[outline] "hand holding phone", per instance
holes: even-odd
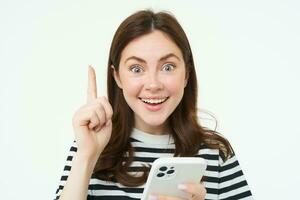
[[[176,196],[182,198],[187,198],[187,199],[191,198],[191,194],[178,189],[178,185],[190,182],[196,182],[200,183],[200,181],[205,171],[207,165],[205,160],[203,158],[195,157],[172,157],[170,158],[160,158],[154,161],[149,174],[148,179],[145,186],[142,198],[142,200],[147,200],[150,194],[160,194],[172,196]]]

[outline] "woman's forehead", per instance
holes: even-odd
[[[175,54],[174,58],[178,57],[178,58],[182,59],[182,55],[180,50],[179,48],[173,40],[166,34],[161,31],[156,30],[150,33],[139,37],[131,41],[123,50],[121,56],[121,62],[125,62],[129,57],[136,57],[141,58],[145,60],[150,59],[160,60],[163,57],[170,54]]]

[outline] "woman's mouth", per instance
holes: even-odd
[[[151,111],[157,111],[161,109],[164,102],[166,102],[169,97],[155,98],[141,98],[139,97],[140,100],[144,103],[146,108]]]

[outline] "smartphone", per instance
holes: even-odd
[[[203,175],[206,169],[207,163],[203,158],[195,157],[169,157],[167,158],[159,158],[154,161],[151,168],[143,193],[141,200],[147,200],[150,194],[154,193],[159,193],[159,194],[175,196],[189,199],[191,198],[191,194],[185,192],[177,188],[178,184],[189,182],[200,182]]]

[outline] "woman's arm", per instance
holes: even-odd
[[[62,200],[83,200],[87,199],[87,194],[89,182],[91,176],[96,163],[96,161],[90,160],[89,160],[83,155],[79,152],[77,152],[73,159],[72,166],[71,170],[66,183],[59,199]]]
[[[77,152],[74,156],[71,169],[65,185],[59,199],[78,200],[82,200],[87,198],[88,185],[94,168],[100,155],[110,140],[112,129],[112,124],[111,120],[113,113],[112,107],[106,97],[97,97],[96,75],[94,69],[89,65],[88,75],[87,103],[78,109],[75,113],[72,120],[76,143],[77,145]]]

